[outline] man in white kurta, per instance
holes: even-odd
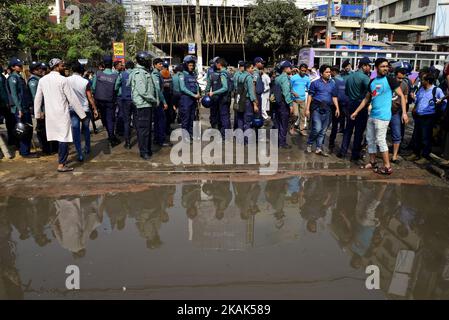
[[[36,96],[34,101],[35,119],[45,118],[46,129],[46,133],[48,141],[59,141],[59,159],[58,172],[65,172],[72,171],[74,169],[66,166],[68,155],[68,143],[73,141],[71,127],[71,120],[69,110],[69,104],[80,118],[84,119],[86,115],[79,100],[69,85],[66,77],[60,75],[65,71],[64,61],[55,58],[50,61],[50,66],[51,72],[40,80],[37,89]],[[45,110],[42,110],[42,98],[45,102]]]

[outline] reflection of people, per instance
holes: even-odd
[[[215,213],[215,217],[219,220],[223,219],[225,210],[229,205],[232,199],[232,193],[230,189],[230,181],[212,181],[214,182],[209,182],[203,185],[203,192],[208,195],[213,197],[213,201],[216,212]]]
[[[304,185],[304,204],[300,213],[303,219],[306,220],[306,227],[309,232],[313,233],[317,233],[317,221],[321,218],[325,217],[328,209],[332,203],[332,195],[331,190],[334,190],[335,185],[329,180],[325,180],[324,177],[318,177],[307,180]]]
[[[193,184],[189,185],[187,184],[183,184],[182,187],[182,205],[186,210],[187,217],[190,219],[194,219],[198,214],[198,204],[201,199],[201,186],[198,184]]]
[[[16,257],[14,251],[14,246],[11,239],[12,231],[13,230],[7,214],[8,211],[0,206],[0,300],[9,299],[24,299],[23,292],[21,285],[21,281],[19,273],[15,264]]]
[[[59,199],[54,202],[57,216],[52,226],[53,233],[63,248],[68,249],[72,254],[74,258],[80,258],[85,256],[87,243],[89,239],[94,240],[98,236],[96,228],[101,225],[103,218],[103,211],[99,211],[99,205],[98,200],[94,197],[86,197],[80,198],[75,197],[71,198]]]
[[[266,199],[270,204],[275,212],[274,213],[276,227],[279,229],[284,225],[284,216],[285,218],[284,209],[285,201],[286,197],[286,193],[288,188],[287,179],[280,179],[278,180],[271,180],[267,182],[265,189],[265,195]]]
[[[233,182],[233,188],[235,196],[235,204],[240,210],[240,215],[243,220],[249,219],[250,215],[254,215],[260,211],[257,205],[257,200],[259,196],[260,192],[260,185],[256,182]]]
[[[357,188],[358,194],[356,210],[356,216],[354,228],[354,239],[351,248],[354,254],[351,261],[351,266],[354,268],[360,268],[362,259],[366,254],[372,243],[373,239],[377,238],[377,235],[375,238],[375,232],[380,223],[376,215],[376,212],[384,197],[387,184],[378,185],[375,184],[371,185],[358,185]]]

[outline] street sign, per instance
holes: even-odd
[[[196,52],[196,48],[195,43],[188,43],[188,54],[195,54]]]
[[[113,52],[114,58],[118,59],[126,57],[125,56],[125,46],[124,42],[114,42],[113,45]]]

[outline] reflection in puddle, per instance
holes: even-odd
[[[322,177],[304,178],[293,176],[287,179],[252,182],[206,181],[175,186],[157,186],[143,192],[52,198],[0,198],[0,298],[62,298],[66,297],[99,298],[131,297],[160,298],[285,298],[355,298],[368,299],[399,298],[448,298],[449,288],[448,194],[446,189],[409,185],[397,185],[368,182],[348,177]],[[81,273],[81,290],[74,293],[65,291],[65,267],[72,264],[79,266]],[[376,264],[380,269],[380,290],[367,290],[365,286],[365,267]],[[120,290],[125,284],[127,288],[126,294]]]

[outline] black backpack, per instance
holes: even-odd
[[[247,94],[248,92],[245,86],[245,83],[247,79],[251,75],[247,75],[242,82],[238,81],[237,86],[235,93],[235,98],[234,105],[233,107],[235,111],[240,112],[244,112],[247,99]]]

